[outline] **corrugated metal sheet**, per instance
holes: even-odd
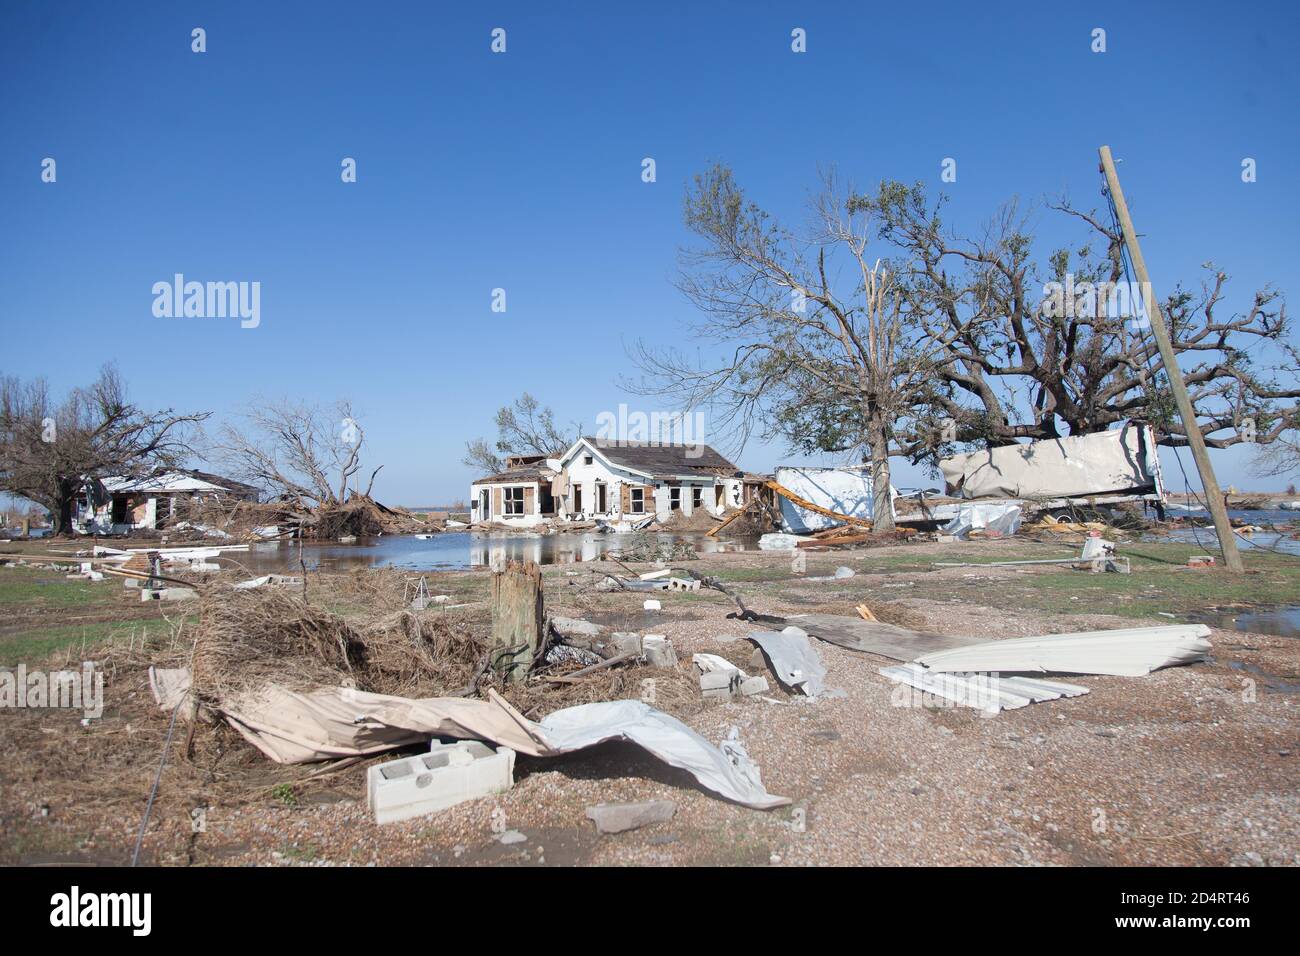
[[[1202,660],[1211,648],[1208,638],[1209,628],[1201,624],[1193,624],[1072,633],[995,641],[943,651],[915,658],[916,662],[932,670],[948,672],[1065,673],[1129,676],[1142,676],[1156,669]]]
[[[909,685],[919,690],[959,704],[994,713],[1007,709],[1017,709],[1036,702],[1080,696],[1089,693],[1087,687],[1020,676],[1007,677],[986,673],[960,674],[931,671],[914,662],[879,669],[879,673],[895,681]]]

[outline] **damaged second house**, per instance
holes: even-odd
[[[505,471],[474,481],[471,487],[471,520],[474,524],[517,528],[562,527],[576,523],[608,524],[615,530],[634,530],[656,522],[663,523],[701,511],[714,518],[748,503],[761,487],[761,478],[747,475],[711,447],[700,444],[659,444],[616,442],[583,436],[559,457],[517,456],[507,458]]]

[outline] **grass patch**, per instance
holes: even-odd
[[[986,580],[959,584],[952,590],[971,593],[972,602],[996,608],[1014,608],[1081,613],[1100,612],[1126,617],[1163,619],[1159,611],[1173,614],[1224,605],[1300,604],[1300,558],[1248,551],[1243,557],[1248,573],[1236,576],[1220,570],[1193,570],[1186,567],[1187,557],[1205,552],[1194,545],[1147,543],[1120,547],[1119,553],[1130,558],[1133,573],[1126,575],[1040,566],[1027,574],[1001,580],[992,588]],[[972,562],[981,564],[1015,559],[1000,557]]]
[[[12,666],[22,662],[30,663],[69,650],[73,651],[75,657],[82,647],[93,647],[105,643],[125,643],[133,639],[136,644],[149,640],[160,641],[170,637],[171,629],[168,621],[153,619],[95,623],[80,625],[42,628],[38,630],[0,635],[0,665]],[[186,625],[197,622],[197,614],[183,618]]]

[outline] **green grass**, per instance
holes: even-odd
[[[1146,543],[1120,546],[1119,554],[1129,556],[1133,573],[1126,575],[1030,565],[1030,573],[1001,580],[992,588],[987,581],[955,582],[949,573],[943,579],[951,594],[985,606],[1072,612],[1097,612],[1136,618],[1161,618],[1160,612],[1174,614],[1225,605],[1300,604],[1300,558],[1261,552],[1243,554],[1247,574],[1233,575],[1220,570],[1193,570],[1186,567],[1187,558],[1205,551],[1193,545],[1173,543]],[[968,558],[978,564],[1015,559],[1001,555]],[[917,590],[931,591],[936,582],[917,581]]]
[[[116,597],[111,589],[112,582],[93,582],[77,579],[70,580],[65,577],[66,572],[18,567],[0,569],[0,609],[12,605],[22,605],[53,610],[74,607],[104,607],[113,604]]]
[[[124,592],[119,581],[92,582],[64,577],[65,572],[21,567],[0,569],[0,666],[36,661],[66,650],[78,652],[82,646],[91,647],[106,641],[161,640],[170,636],[170,627],[157,608],[140,606],[137,591]],[[67,620],[73,616],[103,619],[77,623]],[[180,606],[172,605],[166,610],[174,620],[180,612]],[[183,618],[187,624],[197,619],[196,614],[190,613]]]
[[[144,619],[131,621],[101,622],[79,625],[44,628],[12,634],[0,635],[0,665],[10,666],[42,660],[58,652],[70,650],[76,655],[83,646],[90,648],[105,642],[125,643],[133,639],[137,647],[143,641],[161,641],[171,636],[170,624],[161,619]],[[197,622],[197,615],[184,618],[186,625]]]

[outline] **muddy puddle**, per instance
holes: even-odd
[[[1210,608],[1186,615],[1189,619],[1217,628],[1293,638],[1300,637],[1300,606],[1246,608],[1234,607]]]

